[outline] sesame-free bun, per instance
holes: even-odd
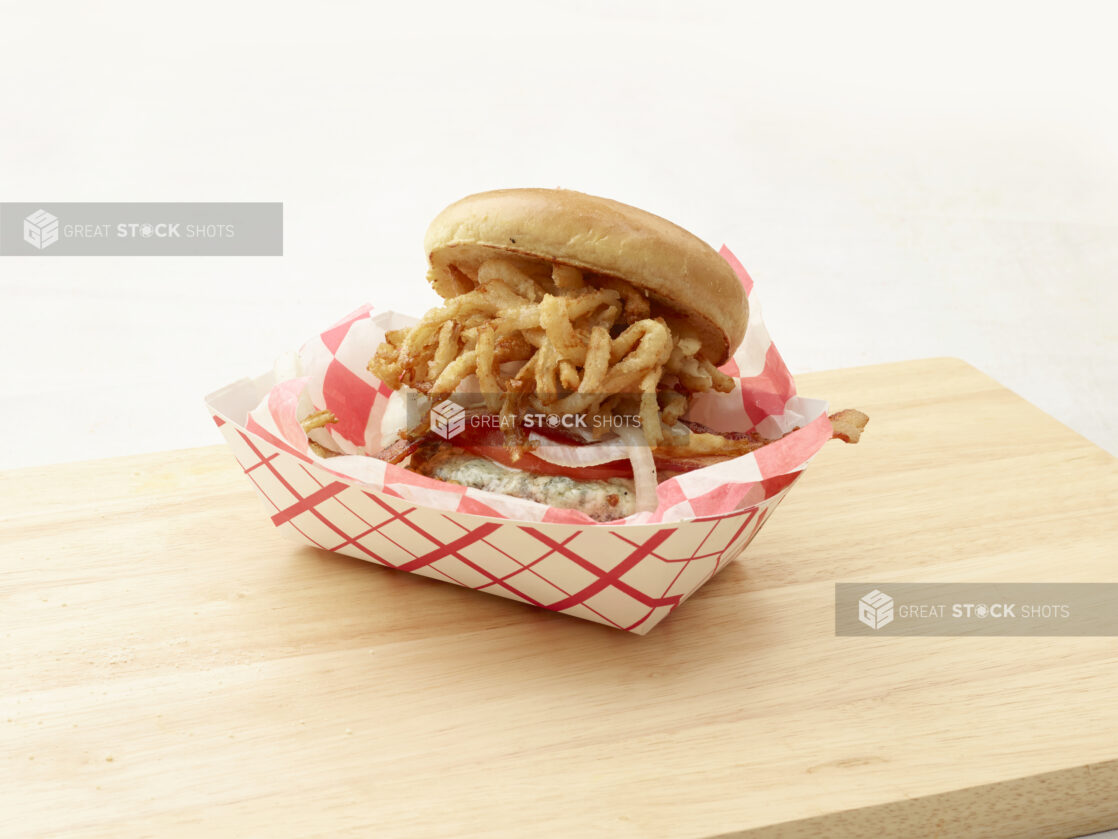
[[[468,196],[447,207],[432,221],[425,238],[425,248],[431,267],[427,278],[442,297],[449,298],[475,288],[479,264],[492,257],[513,258],[529,269],[540,261],[570,265],[582,270],[587,283],[594,284],[594,275],[624,279],[657,303],[686,317],[702,338],[705,354],[715,365],[725,362],[742,341],[748,317],[748,304],[742,285],[726,261],[706,243],[684,229],[656,215],[612,200],[563,189],[522,188],[491,191]]]

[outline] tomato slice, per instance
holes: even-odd
[[[528,453],[522,454],[520,458],[514,461],[511,450],[502,444],[498,446],[463,445],[454,440],[455,444],[471,453],[489,458],[503,465],[540,475],[568,477],[577,480],[603,480],[611,478],[632,478],[631,463],[627,460],[591,466],[569,467],[551,463]]]

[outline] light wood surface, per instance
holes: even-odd
[[[277,535],[229,453],[218,447],[3,473],[0,545],[0,835],[58,836],[697,837],[1015,836],[1062,837],[1118,826],[1118,640],[1111,638],[835,638],[832,587],[835,581],[1118,581],[1118,467],[1114,459],[961,361],[937,359],[799,376],[801,393],[869,412],[872,424],[858,447],[828,444],[744,556],[644,638],[288,543]]]

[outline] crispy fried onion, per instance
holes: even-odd
[[[389,331],[367,368],[393,389],[409,387],[435,397],[446,397],[474,374],[488,410],[498,414],[511,443],[517,435],[518,417],[528,413],[639,417],[645,441],[653,447],[665,439],[665,426],[674,426],[689,406],[692,394],[713,390],[730,392],[734,380],[717,370],[704,355],[700,338],[684,320],[656,316],[648,297],[632,285],[617,278],[593,277],[591,283],[577,267],[556,264],[548,276],[525,270],[524,263],[494,257],[477,268],[476,287],[450,299],[426,315],[414,328]],[[593,428],[607,431],[611,423],[598,421]]]
[[[330,410],[321,410],[310,414],[300,421],[303,430],[308,433],[313,430],[338,422],[336,417]]]
[[[304,432],[308,434],[312,431],[337,422],[337,418],[330,410],[320,410],[312,413],[303,418],[300,422]],[[308,444],[311,450],[320,457],[332,457],[340,454],[324,446],[312,439],[308,439]]]

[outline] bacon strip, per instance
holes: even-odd
[[[416,451],[423,443],[427,439],[435,435],[430,434],[414,439],[399,439],[377,452],[373,457],[397,465]]]
[[[726,431],[719,431],[700,423],[694,421],[683,419],[677,420],[687,427],[694,433],[705,433],[717,435],[725,438],[729,440],[748,440],[755,443],[762,444],[770,441],[762,437],[757,431],[752,429],[746,432]]]

